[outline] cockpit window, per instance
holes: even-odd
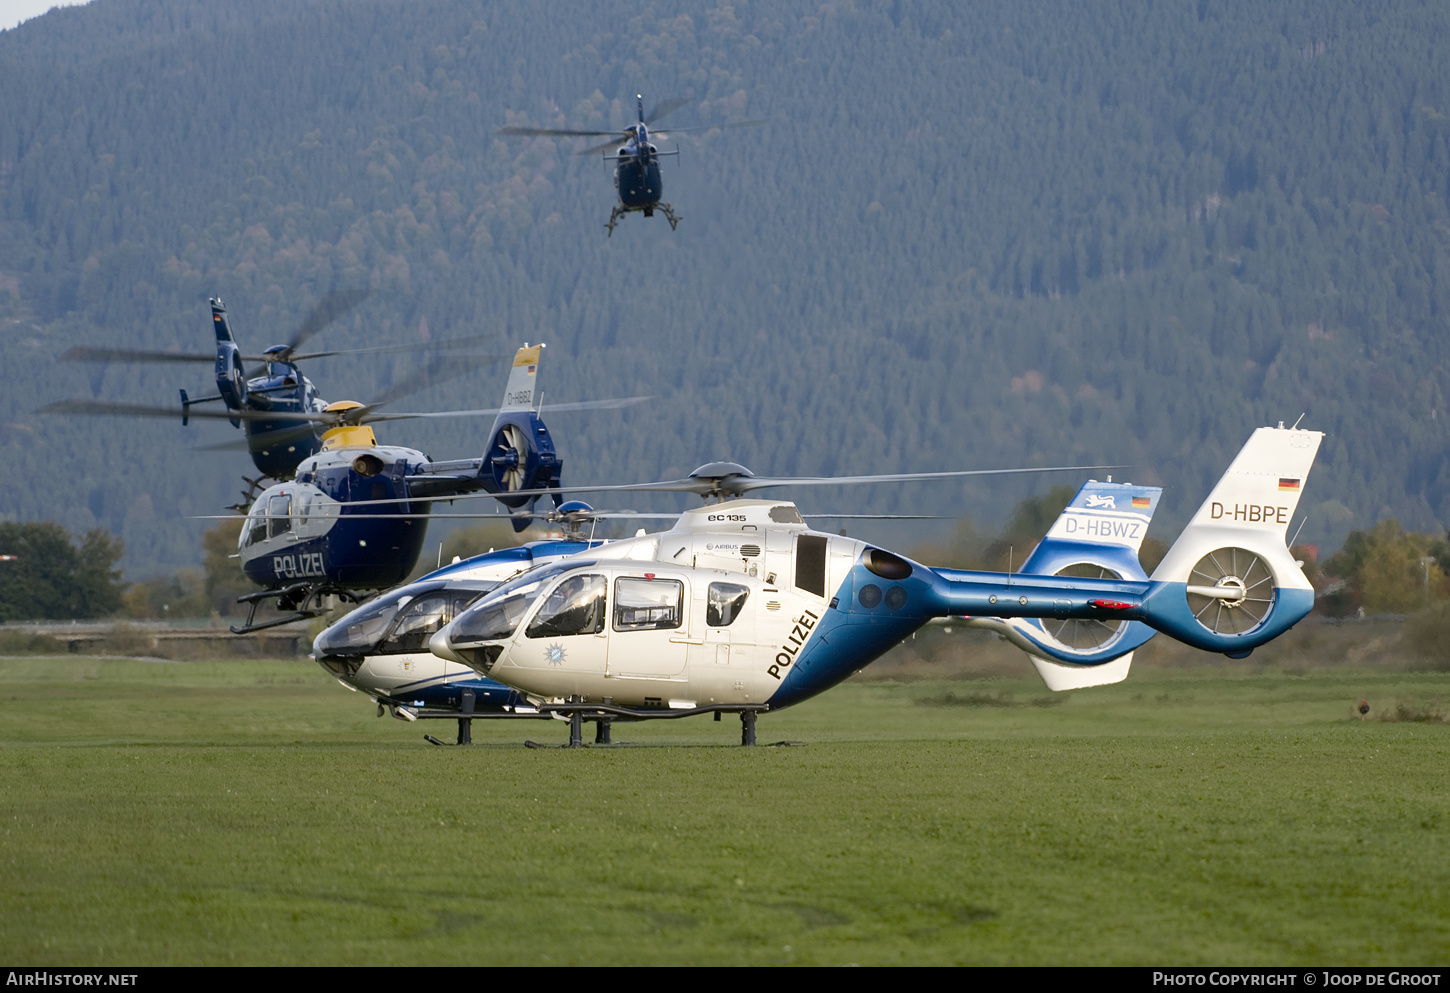
[[[461,614],[454,623],[449,640],[457,647],[465,647],[489,641],[501,641],[511,638],[518,624],[546,584],[564,571],[593,563],[566,562],[529,570],[492,590],[484,599]]]
[[[500,641],[510,639],[518,624],[538,594],[538,587],[524,593],[514,594],[498,599],[492,599],[467,612],[459,618],[450,639],[456,647],[492,641]]]
[[[428,640],[434,633],[488,592],[487,588],[431,585],[420,589],[413,587],[384,595],[360,607],[321,633],[313,644],[317,655],[366,655],[428,652]]]
[[[427,640],[447,622],[450,616],[451,594],[445,591],[437,592],[417,597],[401,613],[381,648],[383,654],[414,653],[427,651]]]
[[[677,628],[681,625],[683,595],[683,583],[677,580],[619,578],[615,585],[614,629],[618,631]]]
[[[718,627],[729,626],[739,615],[747,598],[749,591],[747,587],[728,583],[711,583],[708,588],[706,615],[708,625]]]
[[[362,655],[374,652],[379,641],[401,608],[411,602],[412,597],[405,595],[400,597],[384,596],[359,608],[319,635],[314,645],[314,651],[321,655]]]
[[[291,498],[289,494],[283,493],[270,497],[267,505],[268,527],[268,536],[273,538],[291,531]]]
[[[526,635],[531,638],[553,637],[586,634],[596,634],[603,631],[605,622],[607,582],[604,576],[587,574],[567,577],[550,593],[527,629]]]

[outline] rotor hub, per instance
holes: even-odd
[[[1240,634],[1255,628],[1267,618],[1275,603],[1274,574],[1267,561],[1257,553],[1244,548],[1228,546],[1216,549],[1203,556],[1190,571],[1186,591],[1187,605],[1198,623],[1215,635]]]

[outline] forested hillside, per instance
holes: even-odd
[[[233,500],[246,456],[192,450],[233,436],[226,427],[34,416],[35,408],[65,396],[156,404],[208,390],[207,368],[89,368],[55,361],[73,344],[188,350],[208,347],[207,296],[222,295],[249,350],[282,341],[323,291],[368,285],[374,297],[319,340],[340,347],[494,332],[504,347],[545,340],[544,402],[647,393],[658,399],[632,411],[550,416],[571,483],[661,478],[725,457],[770,474],[856,473],[1091,462],[1134,464],[1124,475],[1167,487],[1156,533],[1170,537],[1255,425],[1298,419],[1329,434],[1305,495],[1302,540],[1334,549],[1349,531],[1392,516],[1414,531],[1440,532],[1450,520],[1450,474],[1445,467],[1450,295],[1450,7],[1442,3],[914,3],[910,2],[493,4],[450,0],[94,0],[0,33],[0,445],[0,516],[119,532],[131,579],[200,562],[202,520]],[[682,224],[630,216],[604,237],[613,192],[607,164],[575,153],[587,140],[499,138],[504,124],[595,129],[627,123],[636,96],[695,100],[667,120],[678,127],[766,118],[764,127],[669,137],[664,183]],[[1024,493],[1077,479],[1049,479],[798,494],[806,509],[963,514],[994,528]],[[328,398],[367,400],[414,366],[407,358],[329,359],[306,368]],[[448,458],[478,454],[487,424],[387,425],[382,437]],[[412,410],[494,405],[503,390],[502,366],[401,402]]]

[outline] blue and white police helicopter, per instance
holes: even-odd
[[[239,537],[239,561],[246,575],[265,589],[239,599],[252,605],[246,624],[231,628],[238,634],[321,615],[328,596],[356,603],[364,592],[392,587],[407,577],[418,560],[431,516],[480,516],[431,514],[431,502],[480,492],[507,507],[516,532],[527,528],[540,495],[552,495],[556,507],[563,502],[558,488],[563,464],[539,412],[536,382],[543,345],[518,349],[500,408],[422,413],[385,412],[376,403],[338,402],[315,414],[288,413],[289,420],[323,426],[321,450],[300,462],[294,479],[265,488],[252,504]],[[492,415],[495,419],[482,457],[438,462],[415,449],[379,444],[370,424],[384,420]],[[550,412],[617,409],[645,401],[647,396],[551,405]],[[254,625],[256,606],[268,599],[292,614]]]
[[[509,126],[499,130],[499,135],[538,137],[611,137],[609,141],[583,150],[576,154],[590,154],[612,148],[614,152],[604,158],[614,161],[614,182],[619,202],[612,208],[607,227],[610,237],[619,218],[631,212],[640,212],[648,219],[657,210],[663,213],[674,230],[681,218],[674,213],[670,204],[662,201],[663,188],[660,161],[663,156],[679,155],[678,149],[661,152],[652,139],[650,126],[691,101],[680,99],[667,100],[658,104],[646,116],[640,93],[637,97],[637,122],[617,131],[570,130]],[[671,133],[757,126],[764,121],[750,121],[737,123],[670,129]],[[654,138],[663,138],[663,133],[655,133]]]
[[[528,569],[489,590],[428,638],[433,653],[485,677],[490,696],[484,709],[475,689],[474,713],[568,718],[571,746],[582,743],[582,722],[597,721],[596,742],[609,741],[609,723],[739,712],[744,744],[754,744],[756,715],[802,701],[838,683],[935,618],[978,619],[1024,648],[1053,690],[1125,679],[1129,654],[1159,630],[1196,647],[1240,658],[1293,626],[1312,608],[1313,591],[1284,544],[1285,531],[1323,435],[1283,427],[1257,430],[1150,578],[1135,556],[1158,496],[1157,488],[1105,483],[1086,485],[1018,574],[930,568],[854,539],[811,530],[789,501],[730,499],[684,513],[671,530],[590,548]],[[366,607],[321,633],[313,654],[331,672],[370,661],[365,631],[352,631]],[[728,497],[783,483],[742,473],[697,479],[702,492]],[[381,706],[408,707],[402,694],[374,694]],[[683,488],[674,482],[644,488]]]
[[[483,677],[464,664],[431,653],[428,640],[470,604],[504,582],[529,571],[607,544],[593,537],[594,523],[609,518],[679,519],[675,514],[597,513],[586,503],[571,500],[546,517],[563,528],[560,537],[497,550],[447,565],[407,585],[384,593],[330,626],[315,641],[314,656],[346,689],[366,693],[377,705],[378,716],[388,713],[401,720],[449,719],[458,721],[457,744],[469,744],[472,720],[563,717],[543,711],[521,691]],[[1131,523],[1114,523],[1120,534],[1108,541],[1127,541],[1136,551],[1157,501],[1158,488],[1089,481],[1055,525],[1033,561],[1046,561],[1042,553],[1050,546],[1060,546],[1049,562],[1067,574],[1088,568],[1097,576],[1106,567],[1087,563],[1115,557],[1098,539],[1102,519],[1113,517],[1112,502],[1121,502]],[[1083,520],[1076,509],[1086,499],[1110,505],[1108,511]],[[598,717],[595,742],[609,742],[610,720]],[[1110,633],[1122,622],[1073,622],[1062,623],[1091,624]],[[954,618],[955,624],[983,626],[987,618]],[[1105,640],[1096,629],[1085,635],[1074,632],[1074,643],[1086,636]],[[822,515],[833,519],[881,515]],[[1132,561],[1122,565],[1128,576],[1134,575]],[[431,744],[443,745],[434,735],[424,735]],[[692,479],[715,470],[703,466]],[[741,568],[748,570],[747,555],[741,559]],[[1135,504],[1148,501],[1146,511]]]
[[[1039,622],[1011,628],[1036,658],[1071,672],[1121,659],[1158,630],[1197,648],[1239,658],[1291,628],[1312,609],[1314,593],[1284,539],[1323,434],[1279,427],[1257,429],[1150,578],[1114,545],[1097,557],[1073,548],[1063,556],[1127,576],[1019,575],[931,568],[854,539],[810,530],[792,503],[742,498],[687,511],[671,531],[621,541],[527,572],[489,592],[429,639],[432,651],[524,694],[542,713],[568,715],[574,745],[583,720],[658,719],[712,712],[740,712],[743,743],[753,743],[756,714],[796,704],[835,685],[934,618],[970,616]],[[1056,625],[1069,620],[1116,625],[1107,636],[1081,639]],[[1132,520],[1102,513],[1099,527],[1131,529]],[[1074,515],[1076,527],[1095,520],[1087,513]]]
[[[417,377],[409,377],[388,393],[388,399],[397,399],[411,391],[438,382],[444,362],[454,375],[480,362],[504,357],[477,352],[480,340],[469,339],[307,352],[299,351],[302,344],[347,314],[369,296],[367,289],[327,292],[285,344],[275,345],[258,354],[244,354],[233,334],[226,309],[220,298],[210,299],[215,344],[215,353],[168,352],[80,346],[62,354],[61,360],[112,363],[213,364],[216,394],[193,399],[185,389],[180,390],[180,407],[115,404],[95,401],[62,401],[48,405],[40,412],[178,418],[186,425],[192,419],[225,420],[244,431],[245,438],[239,446],[228,443],[215,448],[240,447],[248,452],[262,479],[289,480],[301,462],[319,452],[330,423],[323,415],[328,406],[311,380],[301,373],[298,362],[340,355],[422,352],[432,364]],[[197,407],[220,402],[222,410]],[[247,479],[255,491],[262,480]],[[248,372],[248,364],[262,363]]]

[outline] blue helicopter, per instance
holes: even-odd
[[[111,416],[179,417],[185,426],[193,418],[225,420],[246,432],[242,446],[263,478],[291,480],[300,462],[320,452],[327,421],[319,418],[328,405],[296,363],[330,356],[420,351],[418,343],[343,350],[299,352],[300,345],[350,312],[370,294],[365,289],[326,293],[286,343],[272,346],[259,355],[244,354],[232,333],[226,309],[220,298],[210,299],[215,343],[215,353],[186,353],[88,347],[72,348],[60,357],[66,361],[213,364],[217,394],[193,399],[185,389],[180,390],[180,408],[114,404],[94,401],[61,401],[42,408],[43,413],[75,413]],[[459,359],[486,360],[496,357],[456,349],[478,347],[476,338],[432,343],[424,347],[431,358],[430,368],[389,393],[388,400],[439,380],[445,367],[453,375],[466,368]],[[196,409],[197,405],[221,402],[223,410]],[[247,480],[255,491],[261,480]],[[263,363],[248,372],[248,363]],[[227,443],[213,448],[238,447]]]
[[[538,408],[537,376],[543,345],[526,346],[517,351],[501,408],[434,412],[386,412],[381,403],[336,402],[317,412],[278,413],[281,421],[323,431],[320,449],[297,464],[295,478],[268,486],[252,502],[239,538],[240,565],[247,576],[265,589],[239,599],[251,605],[246,624],[231,628],[239,634],[324,614],[328,596],[356,603],[364,592],[392,587],[406,578],[418,560],[431,517],[482,517],[478,514],[432,514],[431,503],[477,493],[505,505],[516,533],[529,527],[538,497],[549,494],[557,508],[563,501],[558,488],[563,465]],[[370,424],[386,420],[494,416],[482,457],[438,462],[415,449],[379,444]],[[551,412],[617,409],[645,401],[647,396],[550,405]],[[257,605],[269,600],[292,615],[254,624]]]
[[[940,619],[980,621],[1025,649],[1053,690],[1121,681],[1132,653],[1158,630],[1199,649],[1241,658],[1289,629],[1312,609],[1314,592],[1285,544],[1285,535],[1323,434],[1280,426],[1256,430],[1150,578],[1135,555],[1157,500],[1158,488],[1094,482],[1083,488],[1026,563],[1031,571],[1005,574],[930,568],[857,540],[810,530],[791,502],[729,498],[687,513],[668,531],[589,548],[502,581],[442,624],[427,642],[433,653],[487,678],[485,707],[474,689],[468,720],[494,713],[568,719],[571,746],[582,744],[581,722],[597,721],[596,743],[609,742],[608,723],[728,713],[740,714],[743,744],[754,744],[756,715],[799,703],[837,684],[925,624]],[[314,656],[334,674],[381,652],[361,626],[367,606],[326,629],[314,643]],[[698,480],[725,498],[788,482],[738,474]],[[407,708],[408,686],[400,696],[375,692],[379,705]]]
[[[607,228],[610,237],[620,217],[632,212],[639,212],[649,219],[657,209],[663,213],[674,231],[681,217],[673,212],[671,204],[662,201],[663,189],[660,160],[664,156],[679,155],[678,149],[661,152],[651,139],[650,127],[668,114],[688,104],[689,100],[673,99],[660,102],[646,116],[640,93],[637,97],[637,122],[617,131],[604,131],[534,128],[511,126],[500,129],[499,135],[538,137],[611,137],[610,141],[582,150],[576,154],[591,154],[615,147],[614,154],[604,156],[615,163],[614,180],[618,202],[612,209]],[[672,133],[755,126],[765,123],[758,120],[727,124],[671,129]]]

